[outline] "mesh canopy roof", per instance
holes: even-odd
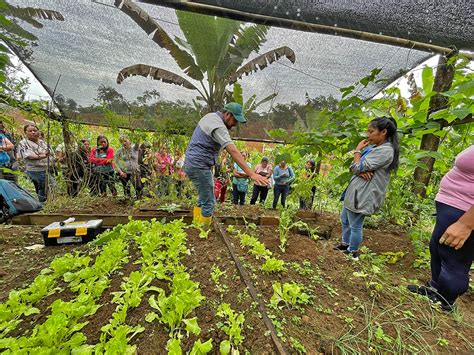
[[[242,1],[228,0],[191,0],[181,3],[192,3],[212,5],[245,12],[324,25],[333,26],[373,33],[381,33],[385,35],[447,47],[454,46],[459,49],[474,50],[474,8],[472,0],[443,1],[423,0],[402,0],[398,1],[388,0],[369,1],[365,0],[249,0]],[[168,3],[173,6],[181,1],[160,0],[143,0],[152,3]]]
[[[85,0],[9,0],[12,5],[37,7],[58,11],[64,16],[64,21],[41,21],[45,27],[37,29],[25,24],[21,24],[38,37],[38,45],[34,46],[29,66],[51,94],[59,78],[56,93],[72,99],[82,106],[94,105],[98,87],[102,85],[113,87],[127,99],[133,99],[147,90],[157,89],[163,99],[174,101],[179,100],[190,101],[196,96],[195,92],[185,88],[137,76],[126,79],[121,85],[116,84],[117,74],[125,67],[140,63],[156,66],[181,75],[182,71],[167,51],[161,48],[128,16],[114,6],[113,0],[102,0],[102,4]],[[340,99],[340,88],[350,85],[367,75],[374,67],[382,68],[381,77],[393,80],[423,61],[429,58],[432,54],[415,50],[335,36],[272,27],[267,34],[267,40],[261,49],[260,53],[282,46],[289,46],[295,53],[297,61],[293,64],[284,57],[255,74],[240,79],[245,97],[256,94],[259,99],[277,91],[276,103],[303,102],[307,92],[310,97],[331,95]],[[175,35],[184,38],[179,26],[174,9],[140,2],[138,5],[153,17],[173,39]],[[261,5],[270,1],[233,2],[224,0],[217,3],[227,6],[240,4],[243,11],[269,8]],[[367,87],[361,94],[365,97],[371,97],[388,83],[380,82]],[[307,19],[313,1],[306,1],[306,7],[300,7],[301,19]],[[295,1],[279,1],[293,8],[300,4]],[[339,16],[350,18],[349,13],[340,13]],[[253,52],[249,59],[259,55]],[[328,15],[326,21],[334,19]],[[358,9],[361,17],[363,9]],[[377,22],[384,19],[378,16]],[[206,40],[206,33],[201,36]],[[445,36],[443,40],[451,40]]]

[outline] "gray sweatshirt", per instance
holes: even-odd
[[[384,200],[386,190],[390,180],[390,173],[387,169],[393,159],[393,148],[391,142],[386,142],[377,147],[372,147],[372,151],[363,157],[359,163],[352,163],[350,169],[354,175],[347,188],[344,200],[344,207],[349,210],[355,213],[360,213],[366,215],[371,215],[379,210]],[[374,174],[372,179],[368,181],[356,175],[362,172],[367,172],[371,170]]]
[[[132,145],[129,150],[122,148],[118,149],[115,154],[115,162],[119,170],[126,173],[135,173],[139,171],[138,156],[138,145]]]

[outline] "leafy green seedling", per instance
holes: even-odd
[[[272,286],[274,293],[270,300],[271,306],[276,308],[280,306],[278,305],[283,302],[285,306],[290,307],[297,306],[303,304],[308,304],[310,300],[310,296],[304,292],[303,286],[299,284],[294,282],[281,284],[280,282],[275,282]]]
[[[218,307],[216,315],[224,319],[222,323],[218,324],[219,328],[227,335],[229,336],[229,340],[225,340],[220,343],[220,350],[221,354],[239,354],[238,347],[244,340],[244,336],[242,335],[243,325],[245,321],[244,314],[233,311],[229,304],[223,303]]]

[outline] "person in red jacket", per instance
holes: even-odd
[[[106,196],[108,186],[113,196],[117,196],[117,191],[115,185],[114,151],[113,148],[109,147],[109,141],[105,136],[99,135],[97,139],[97,147],[92,147],[89,158],[92,168],[92,181],[90,194],[93,196],[99,194],[103,196]]]

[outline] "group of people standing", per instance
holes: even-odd
[[[154,154],[151,150],[151,146],[147,143],[133,144],[127,135],[123,134],[119,137],[121,147],[116,150],[109,146],[109,141],[105,135],[98,135],[96,147],[90,147],[90,143],[86,140],[81,141],[81,146],[76,154],[78,158],[73,165],[73,172],[77,175],[72,178],[77,182],[83,181],[83,173],[90,173],[88,185],[91,195],[106,195],[109,190],[113,197],[117,195],[116,181],[120,181],[125,197],[131,197],[131,187],[135,192],[136,199],[142,198],[144,187],[151,183],[151,176],[157,181],[156,195],[162,196],[170,193],[173,182],[178,196],[182,193],[182,188],[184,175],[183,168],[184,158],[178,149],[174,157],[166,148],[162,147]]]
[[[24,126],[24,138],[15,146],[10,135],[0,125],[0,166],[7,169],[0,169],[1,178],[17,181],[17,175],[8,173],[11,169],[18,170],[18,161],[22,162],[26,174],[33,183],[40,202],[45,202],[47,198],[49,189],[56,189],[55,175],[59,164],[66,182],[68,195],[76,197],[82,189],[88,189],[91,195],[106,195],[109,191],[113,196],[117,195],[116,183],[121,182],[125,196],[131,197],[131,188],[133,187],[136,199],[142,197],[144,187],[153,175],[157,177],[158,185],[157,194],[161,195],[170,194],[171,183],[175,183],[178,194],[182,192],[184,173],[183,169],[184,157],[177,151],[174,157],[164,148],[153,154],[148,143],[133,144],[127,135],[121,135],[119,139],[121,147],[115,151],[110,145],[108,138],[103,135],[98,135],[95,146],[91,146],[90,141],[86,139],[70,144],[69,148],[63,143],[54,151],[43,139],[37,126],[30,124]]]
[[[273,208],[277,207],[279,201],[284,208],[286,205],[286,199],[289,193],[291,184],[295,179],[295,174],[293,169],[283,160],[273,169],[268,157],[263,157],[260,162],[255,168],[254,172],[259,175],[268,179],[269,181],[267,184],[258,182],[254,182],[250,204],[255,204],[258,199],[261,204],[264,204],[271,186],[274,190],[274,194],[272,206]],[[233,178],[233,203],[243,205],[245,202],[245,196],[247,191],[249,178],[238,165],[234,163]]]
[[[280,201],[282,207],[286,207],[286,201],[287,197],[290,192],[291,184],[296,180],[296,175],[294,170],[286,161],[282,160],[273,168],[268,157],[263,157],[253,170],[257,174],[268,179],[268,184],[254,182],[250,202],[251,205],[255,205],[257,201],[261,204],[265,203],[269,190],[273,187],[273,200],[272,207],[275,209]],[[225,202],[225,196],[230,179],[226,173],[232,171],[232,204],[244,205],[249,188],[250,178],[237,163],[233,164],[232,168],[227,167],[227,160],[225,156],[221,162],[215,166],[215,198],[221,202]],[[301,179],[310,179],[315,174],[316,168],[315,160],[310,160],[306,163]],[[310,191],[311,196],[300,199],[300,209],[311,209],[312,207],[316,189],[314,185]],[[242,155],[248,167],[252,169],[251,163],[248,162],[249,158],[249,154],[244,152]]]

